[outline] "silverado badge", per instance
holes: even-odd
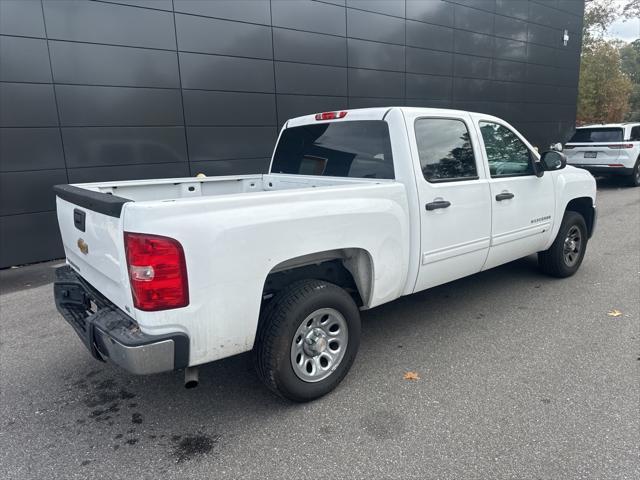
[[[80,251],[85,255],[87,255],[89,251],[89,248],[87,243],[81,238],[79,238],[77,242],[77,245]]]

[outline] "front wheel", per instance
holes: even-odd
[[[259,376],[269,389],[281,396],[297,402],[309,401],[322,396],[334,389],[348,372],[358,351],[360,336],[360,319],[358,307],[346,291],[333,284],[317,280],[305,280],[290,285],[277,294],[266,307],[261,317],[254,352],[255,365]]]
[[[539,265],[544,272],[548,274],[559,278],[563,278],[571,276],[579,269],[585,254],[588,238],[586,224],[583,216],[576,212],[570,211],[566,211],[556,238],[551,246],[548,250],[538,253],[538,259]]]

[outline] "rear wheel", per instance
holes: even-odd
[[[360,318],[358,308],[348,292],[333,284],[316,280],[305,280],[286,287],[273,298],[262,314],[254,351],[255,366],[259,376],[269,389],[281,396],[291,400],[301,402],[313,400],[333,390],[347,374],[357,354],[360,336]]]
[[[541,268],[544,272],[550,275],[561,278],[572,276],[579,269],[585,254],[588,238],[586,224],[583,216],[576,212],[570,211],[566,211],[556,238],[550,248],[543,252],[538,252],[538,261]]]
[[[636,162],[633,169],[632,174],[629,176],[628,181],[630,185],[631,186],[635,187],[640,186],[640,157],[639,157]]]

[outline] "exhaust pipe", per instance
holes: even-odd
[[[199,373],[197,367],[188,367],[185,369],[185,373],[184,384],[185,388],[190,389],[197,387],[199,382]]]

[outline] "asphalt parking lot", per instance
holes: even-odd
[[[599,182],[599,224],[579,273],[566,280],[551,279],[538,272],[534,256],[388,304],[363,314],[363,336],[359,355],[349,375],[335,392],[313,403],[298,405],[279,400],[261,386],[246,354],[200,368],[200,387],[185,391],[180,372],[138,378],[92,359],[54,308],[50,280],[54,263],[0,272],[0,477],[7,479],[40,478],[148,478],[285,479],[292,478],[549,479],[639,479],[640,470],[640,189],[623,188],[618,181]],[[406,370],[418,372],[418,381],[403,380]],[[614,318],[606,314],[615,308],[623,314]]]

